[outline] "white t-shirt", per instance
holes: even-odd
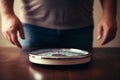
[[[23,9],[19,12],[21,12],[21,21],[24,23],[30,24],[38,26],[50,28],[57,29],[65,29],[80,28],[94,24],[93,23],[93,1],[95,0],[22,0],[22,4],[21,9]]]

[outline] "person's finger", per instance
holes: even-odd
[[[21,46],[18,40],[17,33],[14,33],[10,35],[12,41],[17,47],[21,48]]]
[[[19,30],[19,34],[22,39],[26,39],[25,38],[23,27],[20,23],[19,27],[20,25]]]
[[[3,32],[3,36],[14,45],[14,42],[12,41],[8,32],[6,33],[7,32]]]
[[[107,25],[102,26],[105,27],[103,31],[103,35],[101,43],[103,45],[107,43],[108,41],[109,36],[108,38],[109,31],[107,27]]]
[[[101,39],[103,34],[103,30],[102,25],[98,25],[97,32],[97,39],[100,40]]]
[[[9,41],[14,45],[15,45],[10,36],[10,34],[7,34],[6,37],[8,41]]]

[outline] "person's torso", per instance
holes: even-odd
[[[93,9],[93,0],[22,0],[23,5],[22,6],[22,11],[21,16],[22,14],[21,20],[22,18],[23,23],[27,23],[40,26],[44,26],[52,28],[73,28],[77,27],[90,25],[93,24],[93,15],[92,17]]]

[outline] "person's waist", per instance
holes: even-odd
[[[68,24],[64,25],[65,24],[60,25],[54,24],[50,24],[45,22],[41,22],[32,20],[27,20],[25,19],[21,22],[28,24],[34,25],[39,27],[40,26],[46,28],[54,29],[63,30],[73,29],[77,29],[81,28],[90,27],[92,25],[93,27],[93,22],[80,23],[75,25],[66,25]]]

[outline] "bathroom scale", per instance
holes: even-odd
[[[91,53],[88,52],[84,50],[71,48],[69,49],[64,48],[62,49],[44,49],[33,51],[29,53],[29,61],[36,64],[51,65],[73,65],[86,63],[90,62],[91,58]]]

